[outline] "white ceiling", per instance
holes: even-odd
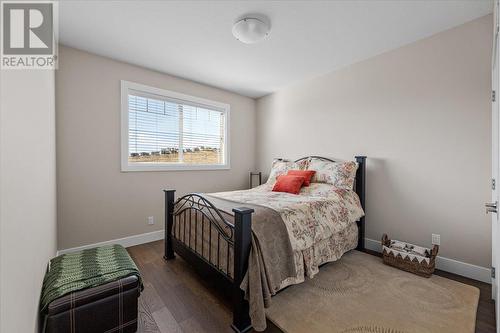
[[[281,1],[60,1],[60,43],[141,66],[225,89],[252,97],[259,97],[298,81],[318,76],[464,23],[492,12],[492,2],[483,0],[451,1]],[[272,26],[269,38],[257,44],[247,45],[236,40],[231,33],[232,24],[243,15],[249,13],[260,13],[269,17]]]

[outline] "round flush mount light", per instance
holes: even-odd
[[[270,25],[262,19],[257,18],[253,17],[246,17],[234,23],[232,30],[233,35],[240,41],[246,44],[252,44],[260,41],[270,34]]]

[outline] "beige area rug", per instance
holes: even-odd
[[[432,332],[447,333],[474,332],[479,293],[477,288],[437,276],[425,278],[384,265],[381,258],[356,251],[351,251],[343,256],[340,260],[323,266],[316,277],[301,284],[287,288],[273,297],[271,306],[267,312],[268,318],[286,333],[331,333],[335,332],[348,333],[421,333]]]

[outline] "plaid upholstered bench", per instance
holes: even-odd
[[[51,260],[49,269],[45,277],[41,301],[41,311],[45,318],[44,327],[44,333],[86,333],[113,332],[128,333],[137,331],[138,305],[138,298],[142,289],[141,277],[134,263],[124,248],[118,245],[113,245],[62,255]]]

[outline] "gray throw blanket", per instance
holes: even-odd
[[[252,216],[252,246],[249,257],[249,265],[248,270],[240,287],[244,292],[250,306],[250,316],[253,328],[258,331],[263,331],[266,327],[265,307],[270,305],[271,296],[276,294],[280,289],[281,282],[297,275],[294,262],[294,254],[285,224],[279,213],[267,207],[232,201],[205,194],[204,196],[220,210],[229,215],[234,216],[232,209],[239,207],[246,207],[254,209]]]

